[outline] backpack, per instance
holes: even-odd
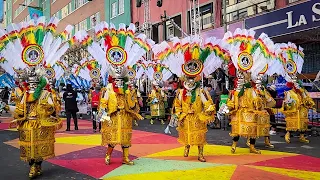
[[[98,107],[99,103],[100,96],[100,92],[93,91],[92,93],[92,97],[91,102],[92,107]]]

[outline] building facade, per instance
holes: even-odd
[[[104,4],[105,10],[105,21],[108,23],[112,23],[116,25],[116,26],[121,23],[126,23],[124,24],[129,25],[131,22],[131,0],[105,0]]]
[[[42,8],[44,16],[46,16],[48,19],[53,16],[58,17],[60,21],[57,31],[59,32],[63,31],[65,27],[69,24],[74,26],[72,34],[79,30],[90,30],[96,23],[100,21],[105,20],[105,12],[104,5],[106,0],[95,0],[91,1],[85,0],[6,0],[7,11],[6,12],[6,24],[12,23],[17,23],[22,21],[26,21],[30,20],[30,18],[27,6],[31,6],[38,7]]]
[[[189,1],[183,0],[162,0],[162,6],[160,7],[157,6],[157,0],[149,0],[150,17],[150,21],[152,25],[152,39],[158,42],[164,39],[168,39],[174,36],[182,36],[184,32],[189,34],[190,30],[189,21],[190,12],[190,7]],[[200,7],[201,17],[201,29],[203,30],[212,29],[213,27],[220,26],[221,13],[221,0],[199,0]],[[132,22],[136,24],[141,29],[145,19],[144,14],[144,4],[141,5],[141,7],[137,7],[137,0],[131,0],[132,12]],[[166,13],[167,19],[172,19],[176,25],[174,25],[171,21],[167,20],[165,30],[162,24],[162,20],[161,16],[164,16],[164,10]],[[164,38],[164,30],[166,33]],[[183,32],[181,32],[180,28],[181,28]]]
[[[319,61],[320,57],[320,0],[310,0],[308,1],[287,1],[289,6],[257,16],[248,18],[245,21],[245,26],[254,30],[259,34],[263,32],[267,34],[276,42],[293,42],[305,49],[304,50],[305,57],[304,60],[304,65],[302,71],[302,75],[298,78],[305,79],[314,79],[319,71],[320,69],[320,65]]]

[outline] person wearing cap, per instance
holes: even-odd
[[[66,131],[70,131],[71,120],[71,116],[73,118],[74,122],[74,126],[75,130],[78,130],[78,125],[77,112],[79,112],[78,106],[77,103],[77,92],[73,90],[72,86],[71,84],[67,84],[66,90],[63,94],[63,99],[65,103],[65,110],[67,118],[67,127]]]

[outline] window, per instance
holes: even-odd
[[[242,2],[247,0],[237,0],[237,3],[241,3]]]
[[[167,39],[173,38],[174,36],[174,28],[172,24],[171,26],[171,22],[169,26],[167,26]]]
[[[248,16],[248,13],[246,8],[244,9],[242,9],[238,11],[238,18],[241,19],[242,19]]]
[[[93,27],[94,26],[98,23],[100,22],[100,12],[97,12],[97,13],[91,16],[90,17],[90,25],[89,26]]]
[[[50,4],[54,4],[56,1],[57,0],[52,0],[52,3]]]
[[[119,0],[119,15],[124,13],[124,0]]]
[[[238,20],[238,14],[236,10],[235,12],[234,12],[231,14],[232,18],[231,20],[234,21],[234,20]]]
[[[87,3],[88,3],[88,0],[75,0],[74,5],[75,3],[75,9],[77,9],[81,7]]]
[[[62,13],[62,17],[60,18],[64,18],[69,15],[69,9],[67,4],[66,6],[61,9]]]
[[[79,23],[79,30],[87,30],[87,19],[84,20]]]
[[[292,3],[299,1],[300,0],[290,0],[287,2]]]
[[[200,29],[202,30],[213,27],[214,23],[214,17],[213,8],[213,4],[212,3],[205,5],[201,7],[200,8],[200,15],[199,19],[196,19],[196,22],[199,22],[200,19]],[[188,18],[187,16],[189,23],[190,21],[190,12],[188,12]],[[191,32],[190,22],[189,25],[189,32]],[[191,11],[192,14],[191,14],[193,17],[193,12]]]
[[[112,18],[116,17],[117,13],[117,4],[116,2],[112,3],[111,9],[112,8],[111,14],[111,18]]]

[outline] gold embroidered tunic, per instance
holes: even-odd
[[[132,107],[135,103],[136,99],[132,100],[133,94],[132,96],[131,91],[127,90],[124,94],[116,93],[113,89],[112,84],[109,84],[105,90],[105,94],[100,100],[100,108],[105,109],[107,113],[111,120],[102,121],[102,127],[101,131],[102,137],[102,146],[106,146],[106,145],[110,144],[114,146],[118,144],[125,146],[131,146],[132,126],[132,121],[135,119],[139,120],[143,119],[142,116],[135,112]]]
[[[285,96],[282,109],[282,112],[285,116],[286,126],[286,130],[289,131],[299,131],[303,132],[307,130],[308,128],[308,110],[313,108],[315,104],[313,100],[308,94],[308,92],[304,89],[299,89],[300,93],[293,89],[285,92]]]
[[[161,90],[158,91],[153,89],[149,95],[149,101],[151,113],[152,118],[153,117],[158,117],[162,118],[165,117],[165,106],[164,101],[166,101],[166,97],[163,91]],[[158,102],[154,103],[152,103],[156,98]]]
[[[56,116],[57,112],[55,112],[61,108],[57,107],[60,106],[55,99],[52,93],[43,89],[39,98],[40,99],[34,100],[32,97],[33,93],[28,94],[25,92],[20,102],[16,106],[14,113],[14,117],[20,117],[14,120],[17,124],[17,128],[19,132],[20,158],[24,161],[31,161],[29,160],[42,161],[55,156],[54,151],[54,145],[55,139],[54,135],[56,130],[62,128],[62,121]]]
[[[194,102],[188,101],[188,97],[185,101],[183,97],[183,90],[178,90],[176,97],[174,101],[174,107],[175,113],[178,118],[179,125],[177,129],[179,135],[178,140],[181,144],[186,145],[193,145],[202,146],[206,144],[207,123],[214,120],[214,114],[215,108],[213,104],[212,100],[208,92],[198,88],[194,91],[196,91],[196,97]],[[206,97],[207,101],[205,102],[202,101],[200,96],[201,92]]]
[[[270,120],[270,116],[266,109],[268,107],[272,108],[275,104],[275,101],[267,91],[262,90],[260,91],[253,88],[248,88],[244,90],[244,94],[240,97],[238,97],[239,92],[235,91],[231,99],[228,100],[227,105],[230,110],[232,130],[230,136],[234,137],[239,136],[247,138],[256,138],[265,136],[269,136]]]

